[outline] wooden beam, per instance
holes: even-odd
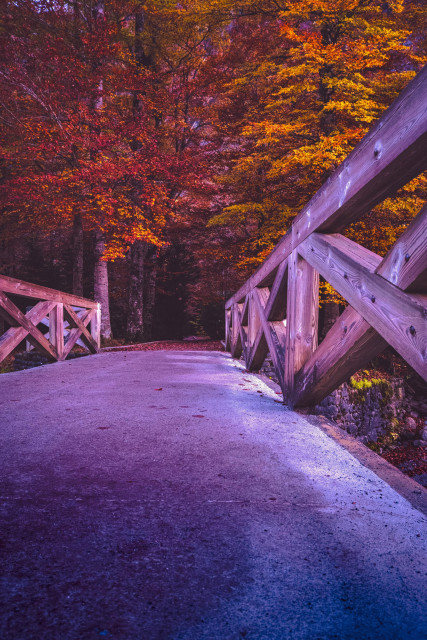
[[[248,371],[259,371],[268,353],[268,346],[264,335],[264,331],[259,314],[258,305],[254,297],[256,293],[252,292],[247,296],[250,298],[249,315],[248,340],[249,344],[248,345],[246,364]]]
[[[425,379],[427,379],[427,319],[426,297],[407,294],[375,272],[382,259],[339,234],[329,235],[313,233],[298,249],[305,258],[350,304],[366,321],[370,325]]]
[[[231,354],[234,358],[238,359],[242,355],[243,347],[241,339],[240,328],[240,319],[239,306],[237,303],[233,305],[232,312],[232,331],[231,350]]]
[[[95,342],[97,346],[99,352],[101,345],[101,307],[100,303],[97,303],[97,306],[92,316],[90,324],[91,335]]]
[[[66,317],[70,325],[70,333],[64,351],[65,357],[69,354],[72,348],[79,338],[83,341],[92,353],[97,353],[99,350],[97,344],[89,332],[86,327],[92,319],[96,312],[96,309],[90,309],[85,311],[81,318],[77,315],[70,305],[64,305],[64,317]]]
[[[226,309],[225,312],[225,349],[226,351],[230,351],[231,346],[230,333],[231,329],[230,325],[231,319],[231,311]]]
[[[56,350],[58,356],[58,360],[64,360],[64,324],[63,303],[56,303],[54,307],[49,314],[49,335],[50,341]]]
[[[403,290],[420,293],[427,293],[427,206],[426,204],[420,212],[403,233],[390,250],[377,269],[377,273]]]
[[[225,311],[226,317],[226,350],[230,352],[231,346],[231,330],[232,314],[231,310],[227,310]]]
[[[280,385],[283,389],[286,333],[284,323],[281,321],[268,322],[265,312],[269,296],[269,289],[265,288],[257,288],[254,292],[254,299],[257,309],[263,332],[273,363]]]
[[[317,347],[318,331],[319,285],[319,276],[316,270],[296,252],[295,250],[288,259],[288,281],[287,290],[288,294],[287,307],[286,342],[286,350],[284,386],[284,392],[289,405],[293,405],[295,375],[302,367]]]
[[[288,261],[284,260],[280,265],[277,271],[276,275],[266,307],[266,316],[269,321],[279,321],[284,320],[286,316],[287,298],[287,277]]]
[[[387,343],[350,305],[337,320],[321,344],[304,366],[297,377],[294,400],[296,406],[313,405],[319,402],[358,370],[363,367],[387,347]],[[377,273],[403,290],[412,290],[415,285],[418,289],[422,288],[420,277],[425,271],[426,249],[427,207],[424,207],[403,233],[384,258],[375,269]],[[379,261],[376,256],[373,261]],[[408,254],[410,259],[405,259]]]
[[[36,285],[20,280],[0,275],[0,290],[4,292],[25,297],[60,302],[84,308],[97,308],[97,302],[80,297],[75,295],[62,292],[44,286]]]
[[[387,343],[350,305],[344,311],[331,328],[320,345],[307,361],[296,377],[293,398],[293,406],[310,406],[318,403],[352,375],[380,353],[387,347]]]
[[[20,310],[1,290],[0,292],[0,307],[2,315],[15,331],[8,330],[2,337],[1,344],[3,348],[0,360],[4,358],[20,341],[28,335],[28,339],[34,347],[46,355],[51,360],[56,360],[58,359],[56,350],[48,341],[36,326],[50,311],[54,306],[54,302],[39,303],[25,315]],[[22,332],[17,331],[22,328]],[[12,342],[14,346],[10,348]],[[41,313],[45,314],[40,316]]]
[[[28,334],[28,330],[22,326],[20,326],[11,326],[4,334],[0,336],[0,362],[11,353]],[[26,315],[27,320],[35,326],[44,318],[48,315],[51,310],[54,303],[42,301],[35,305]],[[15,325],[17,324],[15,319]],[[32,343],[34,345],[34,339]]]
[[[227,308],[244,297],[270,275],[273,270],[302,242],[314,231],[342,231],[351,223],[358,220],[373,207],[420,173],[427,167],[427,85],[427,66],[426,65],[394,102],[377,123],[361,141],[298,215],[292,225],[293,233],[289,230],[265,261],[240,289],[226,303]]]

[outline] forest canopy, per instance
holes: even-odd
[[[300,210],[427,61],[427,18],[423,0],[311,0],[243,2],[208,0],[193,2],[118,0],[5,0],[0,7],[0,115],[1,273],[98,299],[103,305],[102,334],[141,341],[204,332],[216,337],[221,334],[223,303],[267,256]],[[349,237],[383,256],[425,201],[426,176],[420,176],[348,230]],[[322,291],[323,304],[332,308],[341,300],[325,282]]]

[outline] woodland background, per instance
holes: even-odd
[[[423,0],[310,0],[243,2],[212,0],[173,2],[169,0],[2,0],[0,11],[0,187],[1,207],[0,273],[100,300],[103,309],[102,334],[105,342],[113,337],[138,342],[205,332],[215,339],[223,334],[223,303],[269,254],[298,212],[427,61],[427,14]],[[423,174],[348,230],[349,236],[382,256],[420,209],[426,197],[426,178]],[[323,282],[321,320],[323,333],[337,316],[342,300]]]

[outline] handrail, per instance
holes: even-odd
[[[0,336],[0,362],[5,359],[22,340],[26,339],[39,351],[48,357],[52,361],[65,359],[70,353],[77,341],[81,340],[92,353],[100,352],[100,329],[101,309],[100,304],[91,300],[20,280],[0,275],[0,317],[11,327]],[[25,315],[10,298],[10,295],[36,301]],[[48,320],[49,331],[44,335],[37,326],[45,319]],[[64,322],[68,322],[68,331],[64,330]]]
[[[261,266],[226,303],[226,348],[237,358],[244,354],[247,370],[259,370],[269,351],[285,398],[290,406],[307,406],[317,403],[390,344],[427,381],[427,206],[423,208],[390,250],[384,259],[341,235],[342,231],[427,168],[427,65],[413,80],[298,215],[287,232]],[[319,274],[341,294],[349,304],[318,347]]]

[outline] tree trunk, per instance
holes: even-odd
[[[154,311],[156,299],[157,270],[157,266],[159,254],[159,250],[154,247],[149,253],[146,265],[145,276],[144,299],[144,336],[146,341],[150,341],[153,337],[154,315]]]
[[[80,296],[83,296],[83,267],[84,259],[83,236],[83,227],[81,214],[76,214],[73,223],[72,241],[73,253],[73,293]]]
[[[105,249],[105,241],[103,233],[97,229],[95,232],[95,243],[94,252],[95,256],[94,277],[94,299],[101,304],[101,338],[108,341],[112,336],[110,319],[109,302],[108,266],[108,263],[101,259]]]
[[[145,338],[144,297],[144,276],[145,258],[148,248],[146,243],[141,240],[136,240],[130,248],[130,269],[128,291],[128,310],[126,330],[126,339],[135,342],[143,342]]]

